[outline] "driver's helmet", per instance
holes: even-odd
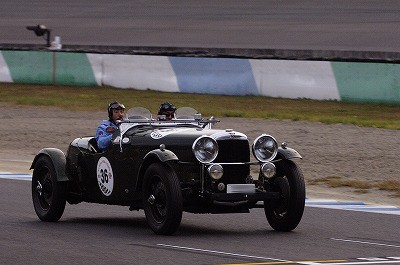
[[[159,114],[159,120],[163,120],[163,119],[167,120],[171,120],[175,116],[176,106],[168,102],[165,102],[160,105],[160,108],[157,114],[158,116]]]
[[[125,110],[125,106],[121,103],[117,102],[113,102],[108,105],[108,116],[110,120],[112,119],[113,111],[114,109],[119,110]]]

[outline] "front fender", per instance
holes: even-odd
[[[58,181],[69,181],[69,179],[66,173],[66,159],[65,155],[61,150],[54,148],[45,148],[41,150],[40,150],[38,154],[35,157],[31,165],[30,169],[34,169],[36,163],[39,157],[43,156],[47,156],[51,159],[55,169]]]
[[[155,149],[146,154],[144,158],[145,162],[149,157],[154,156],[156,156],[157,157],[159,161],[164,162],[172,160],[178,160],[178,157],[171,151],[166,149],[160,150],[162,149]]]
[[[291,148],[285,147],[287,148],[283,148],[279,147],[278,149],[278,153],[276,157],[276,159],[289,159],[298,158],[302,159],[302,156],[295,150]]]
[[[156,149],[147,153],[144,158],[139,170],[137,185],[137,190],[141,190],[142,180],[143,182],[143,177],[147,168],[153,163],[160,162],[165,163],[163,162],[173,161],[177,161],[179,160],[177,156],[171,151],[166,149],[160,150],[162,149]]]

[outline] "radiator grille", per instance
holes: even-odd
[[[217,141],[218,143],[219,150],[218,155],[215,161],[216,162],[249,162],[250,154],[249,145],[247,140],[239,140],[235,139],[237,140],[223,140]]]
[[[233,140],[222,140],[218,141],[219,150],[218,155],[214,162],[216,163],[237,162],[249,162],[250,157],[250,153],[249,144],[247,140],[240,140],[237,139]],[[245,183],[246,178],[250,172],[250,167],[247,165],[223,165],[224,170],[224,174],[220,181],[225,182],[223,183],[238,184]]]

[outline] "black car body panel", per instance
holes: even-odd
[[[35,169],[36,162],[42,156],[49,156],[54,166],[58,181],[67,181],[68,185],[65,199],[71,204],[86,202],[129,206],[131,210],[147,208],[146,217],[151,209],[155,211],[162,206],[166,208],[168,200],[158,206],[157,202],[168,197],[169,187],[168,178],[177,178],[179,189],[175,198],[181,198],[182,210],[195,213],[223,213],[246,212],[255,207],[265,207],[266,203],[280,208],[286,207],[290,197],[289,181],[276,181],[277,177],[291,178],[288,174],[278,172],[286,160],[301,157],[296,150],[285,147],[278,147],[274,137],[264,135],[251,147],[246,135],[229,129],[225,130],[212,129],[215,119],[204,120],[198,114],[185,116],[169,122],[159,121],[142,114],[137,114],[132,110],[130,118],[120,123],[119,128],[114,134],[110,146],[103,152],[99,150],[94,137],[81,137],[72,141],[65,156],[59,149],[47,148],[40,151],[33,162],[31,168]],[[305,191],[301,173],[296,165],[293,171],[297,175],[294,184],[300,188],[299,204],[296,217],[290,230],[297,226],[303,212]],[[153,220],[152,229],[157,233],[173,233],[177,225],[162,226]],[[33,183],[33,193],[40,198],[44,184],[39,181],[37,185]],[[150,171],[161,172],[155,175],[161,174],[157,181],[147,179]],[[257,160],[251,160],[251,151],[256,156]],[[162,169],[166,171],[168,177],[163,176]],[[265,165],[265,173],[260,171]],[[175,223],[180,219],[176,216]],[[283,210],[284,215],[289,210]],[[200,138],[206,142],[201,143]],[[257,173],[253,172],[255,166]],[[273,172],[276,167],[277,173]]]

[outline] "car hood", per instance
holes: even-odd
[[[139,158],[146,155],[150,151],[158,149],[162,147],[172,152],[182,161],[197,161],[192,151],[192,146],[196,139],[202,136],[210,136],[218,142],[219,149],[222,156],[218,156],[216,161],[222,160],[225,161],[248,161],[248,148],[249,148],[247,135],[230,129],[223,130],[219,129],[205,129],[197,127],[179,126],[141,126],[133,127],[125,132],[120,143],[118,137],[113,141],[114,145],[121,145],[131,149],[132,154]],[[238,150],[241,154],[232,154],[233,150]],[[227,158],[228,154],[234,158]],[[244,156],[246,158],[239,159],[240,156]]]
[[[161,128],[159,129],[155,129],[150,132],[149,136],[153,139],[158,140],[156,139],[171,138],[188,138],[197,139],[198,137],[206,135],[211,137],[218,141],[218,140],[233,139],[247,139],[247,136],[245,134],[228,129],[226,130],[207,129],[195,128]]]
[[[168,127],[150,127],[134,128],[126,132],[123,137],[128,139],[123,139],[123,142],[137,145],[158,146],[161,144],[177,146],[191,146],[198,137],[206,135],[212,137],[217,141],[226,140],[247,140],[247,136],[245,134],[229,129],[224,130],[214,129],[206,129],[190,127],[174,127],[170,126]]]

